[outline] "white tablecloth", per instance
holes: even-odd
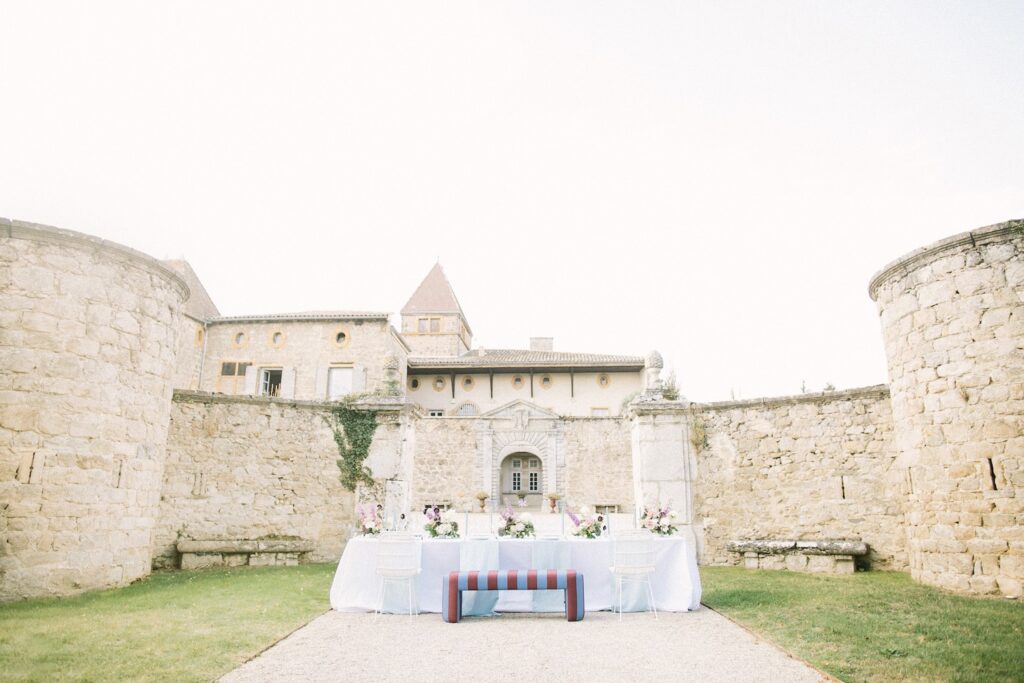
[[[419,542],[421,549],[421,571],[416,583],[416,597],[420,612],[441,612],[442,580],[450,571],[476,569],[572,568],[583,573],[587,611],[612,609],[615,599],[614,581],[610,571],[612,560],[612,545],[610,539],[521,539],[482,540],[470,539],[426,539]],[[687,611],[699,608],[701,592],[695,549],[690,541],[677,537],[655,537],[655,571],[651,578],[656,608],[665,611]],[[331,607],[339,611],[371,611],[376,609],[379,586],[375,571],[376,557],[376,540],[372,537],[356,537],[349,541],[340,560],[330,591]],[[530,591],[502,591],[494,609],[498,612],[519,611],[550,611],[556,604],[543,594],[558,596],[554,592]],[[625,610],[647,609],[643,587],[633,586],[624,590]],[[387,611],[405,611],[407,597],[402,590],[393,592],[403,594],[386,600]],[[475,609],[464,603],[465,613],[488,613],[490,605],[481,600]],[[535,565],[534,560],[558,564],[567,563],[565,567]]]

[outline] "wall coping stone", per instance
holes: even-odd
[[[876,300],[877,290],[884,282],[895,276],[907,274],[926,261],[962,247],[993,243],[1024,234],[1024,219],[1014,219],[954,235],[908,253],[886,265],[871,278],[868,287],[868,293],[872,300]]]
[[[143,268],[165,279],[178,289],[184,303],[190,299],[191,291],[184,279],[176,272],[151,256],[121,244],[79,232],[18,220],[13,220],[0,217],[0,237],[21,239],[60,244],[70,244],[115,257],[132,265]]]
[[[782,396],[703,403],[693,403],[694,408],[698,410],[723,410],[748,407],[765,407],[781,405],[789,405],[805,403],[819,403],[866,398],[888,398],[890,394],[888,385],[883,384],[835,391],[817,392]]]
[[[266,405],[274,404],[296,408],[327,411],[336,405],[336,402],[287,399],[276,397],[244,395],[231,395],[201,391],[174,389],[173,401],[179,403],[233,404]],[[374,396],[353,405],[383,412],[413,412],[417,409],[415,404],[400,396],[392,397]]]
[[[731,541],[726,545],[730,551],[740,553],[752,552],[760,554],[780,554],[799,553],[807,555],[866,555],[868,551],[867,545],[860,540],[840,539],[823,539],[819,540],[741,540]]]
[[[312,552],[316,545],[311,541],[300,539],[277,539],[243,540],[217,539],[215,540],[179,540],[176,545],[178,552],[195,554],[214,553],[271,553],[284,552],[303,553]]]

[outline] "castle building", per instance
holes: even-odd
[[[439,263],[432,268],[400,312],[396,330],[388,313],[352,310],[224,317],[185,261],[160,261],[126,247],[73,231],[0,218],[0,600],[127,584],[157,568],[225,564],[336,560],[355,529],[356,495],[340,484],[337,407],[351,403],[377,421],[366,464],[388,510],[412,512],[424,506],[521,503],[544,515],[549,497],[628,516],[650,505],[671,505],[702,562],[822,570],[841,566],[814,555],[758,556],[739,547],[827,548],[854,540],[867,547],[863,562],[874,568],[907,571],[917,580],[963,593],[1021,596],[1024,565],[1024,221],[1010,221],[957,235],[913,252],[884,267],[871,281],[869,293],[878,306],[891,383],[824,393],[711,403],[668,400],[662,392],[660,355],[629,356],[557,351],[552,338],[535,337],[525,349],[474,348],[472,327]]]

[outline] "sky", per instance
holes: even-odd
[[[656,1],[382,2],[32,2],[0,0],[0,216],[58,226],[120,242],[157,257],[188,259],[223,314],[353,309],[398,312],[433,264],[440,259],[470,321],[476,346],[524,349],[530,336],[554,336],[556,350],[641,355],[657,348],[691,401],[724,400],[873,385],[888,379],[877,311],[866,290],[872,274],[908,251],[957,233],[1024,215],[1024,2],[660,2]]]

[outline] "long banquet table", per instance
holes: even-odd
[[[535,568],[572,568],[583,573],[586,605],[588,611],[613,609],[616,602],[615,583],[610,570],[612,563],[612,542],[608,539],[424,539],[420,540],[421,571],[416,581],[415,597],[421,612],[441,612],[442,577],[455,570],[523,569]],[[654,538],[655,570],[651,578],[655,605],[661,611],[687,611],[699,608],[701,589],[694,545],[688,540],[675,536]],[[375,571],[377,542],[374,537],[360,536],[349,541],[340,560],[330,591],[331,607],[339,611],[374,611],[377,606],[379,583]],[[561,596],[552,591],[503,591],[496,595],[488,592],[466,593],[464,614],[489,614],[493,612],[561,611]],[[624,610],[631,611],[648,609],[645,588],[635,584],[623,587]],[[408,598],[404,590],[390,588],[384,610],[402,612],[406,610]]]

